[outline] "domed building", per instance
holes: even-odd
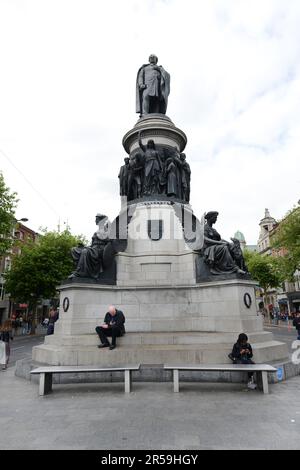
[[[244,234],[240,231],[238,230],[234,235],[234,239],[235,237],[238,241],[239,240],[242,250],[244,250],[246,246],[246,242]]]
[[[239,240],[241,247],[243,251],[246,249],[249,251],[257,251],[257,246],[255,245],[247,245],[246,240],[244,234],[240,231],[239,230],[235,232],[234,237],[235,238],[238,240]]]

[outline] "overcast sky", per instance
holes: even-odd
[[[216,210],[220,212],[217,228],[226,239],[238,229],[244,232],[247,243],[256,243],[258,236],[258,224],[267,206],[275,218],[281,218],[300,198],[300,26],[300,0],[9,0],[0,0],[0,167],[9,186],[18,192],[20,200],[16,216],[29,218],[27,225],[36,230],[40,227],[56,228],[59,220],[69,223],[73,232],[85,234],[89,239],[94,230],[94,215],[98,212],[106,213],[113,220],[120,208],[117,174],[125,156],[121,141],[123,136],[136,122],[138,117],[135,113],[135,80],[138,67],[146,62],[150,53],[158,55],[159,61],[171,75],[171,90],[167,114],[188,136],[186,152],[192,171],[191,205],[198,217],[205,211]]]

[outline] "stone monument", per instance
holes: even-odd
[[[105,215],[97,215],[98,230],[94,235],[90,247],[74,247],[72,254],[75,263],[74,271],[60,286],[60,316],[53,336],[46,337],[45,344],[34,347],[33,358],[34,362],[58,365],[120,365],[126,363],[135,363],[160,365],[166,363],[229,363],[228,354],[239,333],[246,332],[253,346],[256,362],[284,361],[288,355],[286,345],[274,340],[271,333],[263,331],[262,318],[256,314],[255,283],[249,275],[238,240],[224,241],[214,227],[218,215],[217,211],[209,211],[199,220],[193,212],[190,202],[191,169],[185,153],[187,137],[166,114],[170,87],[170,76],[162,66],[158,66],[158,57],[151,55],[148,63],[138,69],[136,85],[136,110],[140,115],[139,121],[123,136],[123,146],[127,155],[118,175],[120,184],[121,211],[111,224]],[[126,334],[118,342],[118,347],[113,351],[97,349],[98,339],[94,329],[102,320],[109,304],[114,304],[126,314]]]

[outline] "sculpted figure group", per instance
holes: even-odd
[[[212,275],[227,275],[231,274],[246,275],[248,271],[240,244],[239,240],[232,238],[230,242],[222,239],[220,234],[213,227],[217,220],[218,212],[212,211],[205,214],[205,220],[203,242],[202,246],[195,250],[203,260]],[[111,239],[108,226],[109,222],[107,216],[98,213],[95,221],[98,226],[98,230],[93,234],[91,245],[89,246],[80,245],[72,249],[72,257],[75,265],[75,269],[69,278],[88,278],[98,282],[100,275],[111,265],[115,254],[119,251],[124,251],[120,244],[118,244],[116,239]],[[174,164],[171,161],[169,165]]]
[[[125,196],[130,200],[136,199],[144,196],[155,195],[164,195],[182,200],[188,203],[190,198],[190,186],[191,172],[189,164],[186,161],[186,155],[178,151],[176,147],[171,148],[157,149],[153,140],[148,140],[145,146],[143,143],[141,133],[139,133],[139,151],[132,154],[124,159],[124,164],[120,169],[119,175],[120,185],[120,195]]]

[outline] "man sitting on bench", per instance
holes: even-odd
[[[108,311],[105,316],[104,320],[104,324],[96,327],[96,331],[100,339],[101,343],[97,348],[102,348],[109,347],[110,351],[116,348],[116,338],[121,336],[125,333],[125,329],[124,325],[125,321],[125,317],[122,311],[115,308],[115,306],[111,305]],[[108,340],[108,336],[112,338],[111,345]]]

